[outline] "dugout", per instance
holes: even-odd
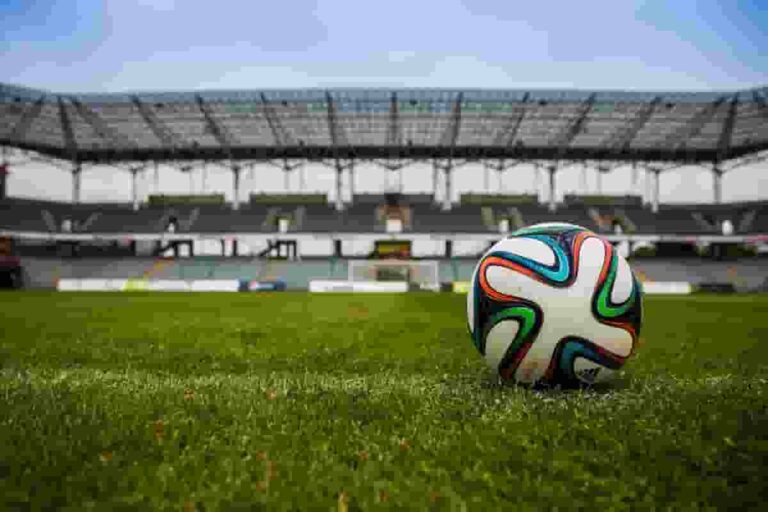
[[[23,270],[20,258],[14,255],[13,239],[7,237],[0,237],[0,289],[17,289],[23,287]]]

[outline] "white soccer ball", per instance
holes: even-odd
[[[571,224],[545,223],[522,229],[493,245],[482,257],[475,269],[467,299],[468,326],[474,344],[492,370],[504,380],[524,384],[569,387],[608,381],[634,352],[642,321],[642,299],[640,286],[626,261],[608,241],[585,228]]]

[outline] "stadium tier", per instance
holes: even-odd
[[[0,229],[11,232],[62,233],[166,233],[170,229],[176,233],[347,233],[387,233],[387,220],[393,217],[399,220],[397,233],[499,233],[542,222],[567,222],[582,225],[601,233],[646,234],[723,234],[723,222],[730,222],[733,234],[768,234],[768,201],[746,202],[716,205],[664,205],[655,213],[638,202],[622,204],[622,198],[616,198],[615,203],[605,204],[603,199],[592,205],[574,196],[554,213],[540,204],[505,204],[503,196],[498,199],[501,204],[487,203],[483,205],[462,203],[448,211],[417,196],[405,196],[395,205],[387,205],[387,197],[370,195],[356,202],[343,211],[336,211],[331,204],[289,204],[277,196],[271,205],[266,199],[260,204],[252,202],[236,211],[228,204],[196,204],[147,206],[134,211],[130,204],[86,203],[77,204],[10,198],[0,200]]]

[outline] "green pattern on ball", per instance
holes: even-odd
[[[485,342],[488,332],[501,321],[513,319],[519,321],[520,326],[515,338],[508,349],[506,353],[513,353],[520,349],[520,348],[536,325],[536,311],[530,307],[524,306],[512,306],[492,315],[489,320],[487,328],[482,340],[482,348],[481,353],[485,355]]]
[[[611,261],[609,271],[607,277],[596,298],[597,313],[606,318],[615,318],[626,314],[634,304],[637,296],[637,289],[633,282],[632,291],[629,298],[622,304],[616,306],[612,306],[609,299],[610,293],[614,286],[616,280],[618,263],[618,256],[614,251]]]
[[[556,235],[568,231],[576,230],[583,231],[586,229],[577,225],[565,223],[552,223],[544,226],[536,225],[520,229],[510,234],[509,237],[514,237],[535,234],[539,234]]]

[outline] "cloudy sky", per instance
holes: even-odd
[[[0,81],[63,92],[88,92],[354,86],[620,89],[629,90],[731,90],[768,85],[768,12],[764,0],[695,1],[543,0],[520,2],[497,0],[368,1],[316,0],[264,1],[242,0],[3,0],[0,5]],[[13,168],[8,191],[17,196],[71,197],[70,181],[65,171],[33,164]],[[668,173],[662,180],[662,201],[706,201],[712,197],[710,173],[693,167]],[[84,200],[127,199],[131,193],[126,172],[97,167],[84,173],[83,194]],[[764,165],[733,171],[724,181],[725,200],[768,197],[768,170]],[[280,191],[284,183],[279,170],[258,167],[244,185],[257,190]],[[534,170],[522,167],[514,174],[508,172],[501,186],[510,191],[534,190],[538,183]],[[169,168],[162,168],[157,186],[164,192],[189,192],[190,179]],[[483,169],[468,167],[456,172],[456,192],[484,188]],[[627,192],[633,183],[631,170],[623,169],[602,178],[604,192]],[[314,166],[307,168],[306,186],[315,191],[332,189],[333,172]],[[357,189],[379,190],[388,178],[382,170],[363,167],[358,173]],[[403,181],[407,191],[426,190],[431,182],[429,169],[415,167],[408,170]],[[226,170],[209,169],[205,188],[227,192],[232,188]],[[585,188],[581,170],[562,172],[560,192]],[[156,189],[152,172],[139,180],[142,194]],[[200,190],[204,174],[199,169],[192,174],[192,190]],[[597,181],[593,172],[586,172],[587,187],[594,190]],[[291,187],[296,190],[299,178],[294,175]],[[635,186],[642,187],[642,174]]]

